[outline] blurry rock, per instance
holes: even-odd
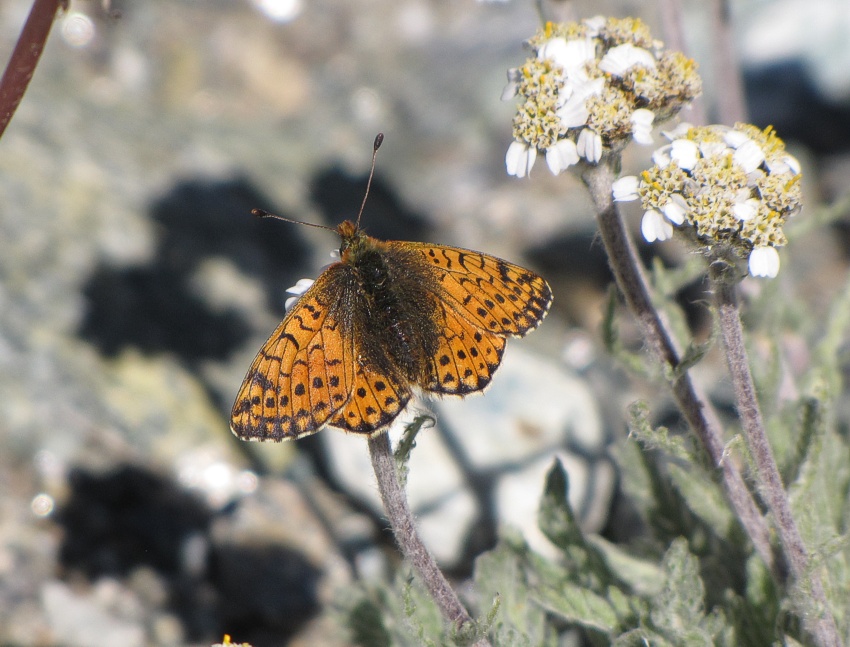
[[[145,634],[139,618],[123,618],[115,594],[119,591],[114,587],[106,586],[113,589],[109,594],[102,590],[85,593],[76,593],[66,584],[56,581],[47,581],[42,588],[42,599],[48,622],[58,643],[72,647],[143,647],[145,643]]]
[[[430,403],[437,412],[437,428],[420,430],[409,464],[407,493],[424,541],[441,564],[451,569],[460,566],[470,551],[478,551],[494,544],[499,524],[518,525],[534,546],[542,549],[546,541],[536,528],[536,510],[543,488],[545,473],[555,456],[562,457],[570,477],[570,501],[587,531],[597,531],[603,526],[613,489],[613,466],[605,455],[606,439],[593,397],[585,385],[555,364],[514,344],[509,349],[487,392],[462,399],[448,398]],[[365,440],[329,429],[321,433],[331,475],[349,493],[366,503],[378,514],[383,514]],[[417,410],[415,405],[389,430],[395,442]]]

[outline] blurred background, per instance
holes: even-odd
[[[537,550],[549,550],[534,523],[545,472],[558,455],[569,470],[571,502],[586,529],[616,539],[629,533],[629,511],[621,500],[610,446],[625,437],[624,406],[640,397],[650,399],[661,421],[676,422],[671,407],[657,387],[636,383],[605,354],[598,332],[610,279],[589,202],[574,177],[551,177],[542,163],[526,181],[508,177],[503,167],[515,105],[499,101],[507,70],[524,62],[523,42],[539,23],[532,2],[440,2],[424,0],[219,0],[72,2],[55,24],[32,84],[0,143],[0,644],[73,646],[210,645],[227,633],[257,646],[347,643],[330,612],[348,585],[388,578],[399,559],[381,516],[365,442],[330,428],[297,443],[263,445],[239,443],[228,430],[228,409],[255,352],[284,315],[285,289],[303,277],[315,277],[339,243],[334,233],[250,217],[252,207],[331,227],[357,214],[376,132],[386,133],[362,225],[378,238],[425,241],[478,249],[533,268],[549,280],[556,296],[553,309],[539,331],[510,346],[488,394],[461,401],[420,402],[409,412],[435,415],[437,427],[423,431],[413,456],[408,487],[426,542],[457,583],[469,576],[475,555],[493,546],[502,525],[519,526]],[[761,127],[772,123],[803,163],[808,214],[844,194],[850,175],[850,14],[844,1],[734,3],[753,119]],[[804,297],[811,313],[823,312],[845,281],[848,227],[840,215],[831,227],[813,228],[784,252],[778,285]],[[712,111],[711,43],[701,3],[685,13],[690,49],[705,76],[708,114]],[[664,39],[650,3],[576,3],[558,6],[579,16],[639,14]],[[5,0],[0,7],[0,58],[5,64],[31,6],[27,0]],[[680,294],[693,332],[704,339],[710,331],[702,287],[697,281]],[[722,404],[730,402],[721,361],[712,356],[696,370]],[[677,266],[688,253],[674,241],[644,251]],[[789,339],[790,358],[804,363],[806,350],[799,339]],[[625,165],[638,169],[651,150],[631,150]],[[624,342],[641,348],[626,319]],[[756,294],[764,284],[748,279],[744,289]]]

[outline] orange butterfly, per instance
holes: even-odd
[[[237,395],[231,414],[231,430],[242,439],[277,441],[302,437],[329,425],[354,433],[373,435],[392,423],[412,397],[412,386],[439,395],[463,395],[485,389],[500,363],[507,336],[522,336],[539,325],[551,305],[552,293],[546,281],[529,270],[485,254],[459,248],[421,243],[378,240],[365,234],[356,223],[346,220],[335,229],[341,238],[340,261],[327,268],[295,304],[256,356]],[[384,137],[375,140],[373,158]],[[270,216],[266,211],[254,210],[255,215]]]

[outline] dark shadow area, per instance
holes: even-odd
[[[432,231],[426,219],[421,215],[407,208],[398,195],[376,172],[361,221],[361,226],[370,235],[383,240],[401,240],[425,242],[431,238]],[[362,202],[368,175],[353,177],[337,167],[332,167],[316,173],[310,184],[310,197],[322,213],[325,225],[335,227],[345,219],[356,221],[358,211]]]
[[[65,536],[58,556],[63,567],[84,573],[90,579],[106,576],[125,577],[134,566],[146,565],[169,577],[177,575],[181,570],[180,556],[183,542],[194,533],[206,533],[211,521],[211,513],[202,502],[172,482],[140,467],[123,464],[102,475],[73,468],[68,477],[70,493],[67,503],[58,511],[56,520],[65,530]]]
[[[586,301],[572,297],[575,290],[580,294],[590,289],[597,294],[605,293],[614,280],[604,248],[594,228],[570,233],[551,240],[544,245],[528,251],[526,255],[547,279],[557,296],[553,306],[574,323],[582,323],[583,319],[580,309],[587,307]],[[706,337],[710,331],[711,319],[708,307],[710,296],[707,291],[707,284],[700,279],[683,287],[675,296],[676,302],[684,311],[690,329],[698,338]],[[664,256],[662,250],[639,239],[635,241],[642,264],[646,268],[651,268],[654,259],[659,258],[666,267],[671,267],[674,262]]]
[[[297,552],[280,546],[230,546],[214,546],[210,562],[210,579],[217,592],[218,601],[215,616],[221,632],[225,630],[256,647],[279,647],[318,612],[317,586],[320,573]]]
[[[550,283],[571,280],[579,280],[589,283],[603,293],[614,279],[609,267],[606,253],[594,226],[586,229],[566,233],[554,238],[534,249],[528,251],[527,255]]]
[[[305,273],[306,250],[297,226],[251,217],[251,209],[260,206],[270,208],[269,201],[245,178],[217,182],[194,180],[181,182],[151,207],[151,217],[158,227],[158,242],[154,258],[145,265],[120,268],[104,265],[97,268],[83,291],[89,306],[80,330],[80,335],[108,355],[114,355],[126,347],[135,347],[146,353],[171,352],[191,365],[205,359],[224,359],[251,334],[242,316],[234,311],[217,311],[192,289],[190,281],[202,262],[217,257],[227,258],[246,274],[255,276],[267,286],[269,294],[279,295]],[[283,312],[282,302],[277,309]]]
[[[56,521],[64,528],[64,540],[60,550],[60,562],[66,575],[81,573],[93,581],[102,576],[125,577],[140,565],[152,567],[165,583],[168,594],[168,609],[180,618],[188,640],[210,644],[221,640],[224,631],[238,635],[240,641],[249,641],[256,647],[270,647],[285,644],[319,609],[316,590],[320,572],[298,553],[283,546],[254,543],[247,545],[214,543],[208,532],[214,515],[205,504],[174,482],[138,466],[122,465],[107,473],[94,473],[74,468],[69,477],[70,496],[67,503],[57,512]]]
[[[761,67],[747,69],[744,74],[747,101],[752,122],[762,128],[772,125],[782,139],[798,141],[820,155],[846,152],[850,147],[850,104],[835,102],[824,96],[816,86],[802,61],[790,59]]]
[[[157,226],[158,240],[154,257],[147,264],[121,268],[104,264],[96,268],[83,291],[89,306],[80,328],[80,335],[106,355],[113,356],[130,346],[148,354],[171,352],[193,367],[201,360],[225,359],[253,333],[242,315],[237,311],[216,309],[191,287],[191,279],[205,260],[224,258],[261,282],[270,298],[270,307],[283,317],[283,291],[304,276],[317,276],[318,268],[308,266],[309,255],[300,225],[251,217],[251,209],[262,208],[297,221],[297,214],[282,213],[244,177],[222,181],[190,180],[181,182],[151,206],[150,215]],[[426,219],[406,208],[389,186],[376,175],[365,211],[363,225],[378,238],[419,240],[427,237]],[[355,219],[365,191],[366,177],[351,177],[335,167],[319,171],[310,182],[311,195],[324,215],[325,225],[334,227],[346,218]],[[329,233],[329,243],[335,247],[338,241]]]

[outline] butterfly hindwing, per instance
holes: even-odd
[[[351,397],[346,406],[330,420],[328,424],[350,432],[362,434],[370,434],[387,426],[394,420],[407,404],[411,397],[410,388],[390,377],[361,364],[356,370]]]
[[[231,414],[231,428],[238,436],[246,439],[277,440],[296,438],[315,432],[349,401],[355,379],[354,343],[351,335],[347,334],[334,300],[329,297],[338,295],[340,284],[337,266],[329,267],[296,303],[256,356],[244,380]]]

